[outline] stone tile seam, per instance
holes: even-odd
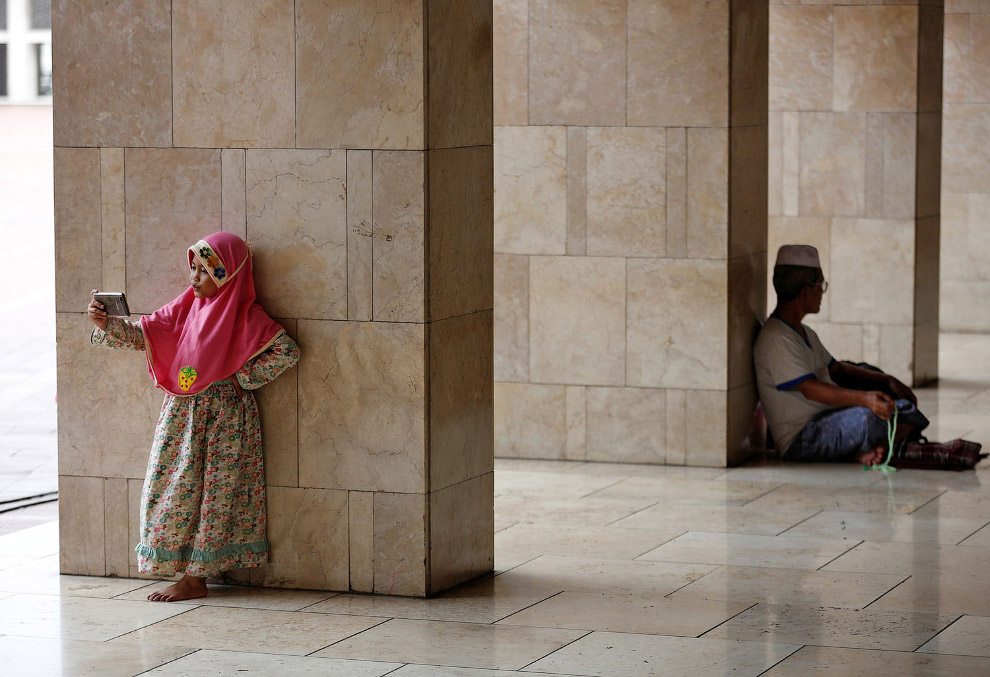
[[[933,640],[957,623],[960,620],[968,614],[959,614],[957,617],[940,630],[935,633],[930,637],[915,648],[912,652],[918,652],[924,645]],[[967,655],[965,654],[947,654],[950,655]],[[972,655],[979,655],[977,654],[969,654]]]
[[[912,575],[906,576],[899,582],[862,607],[861,610],[865,610],[881,599],[886,596],[912,578]]]
[[[534,664],[571,645],[590,635],[596,631],[587,631],[587,632],[538,658],[518,668],[518,672],[526,672],[528,668]]]
[[[342,642],[379,627],[394,619],[390,617],[384,617],[364,616],[367,618],[382,618],[381,622],[377,623],[370,627],[353,633],[334,641],[311,652],[301,655],[305,657],[310,657],[317,653]],[[304,612],[312,614],[320,612]],[[348,614],[347,617],[355,617]],[[332,614],[323,614],[327,616]]]
[[[710,633],[734,619],[751,610],[759,606],[760,602],[755,602],[744,609],[705,631],[695,636],[702,639],[705,635]]]

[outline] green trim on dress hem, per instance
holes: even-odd
[[[156,548],[140,543],[135,547],[135,551],[144,558],[161,562],[170,561],[191,561],[207,563],[218,561],[228,556],[248,553],[257,554],[266,553],[268,549],[267,541],[228,545],[216,551],[207,551],[186,546],[177,551],[160,548]]]

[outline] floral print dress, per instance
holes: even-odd
[[[141,499],[141,541],[136,547],[140,573],[166,577],[183,574],[206,577],[234,568],[259,566],[267,561],[267,515],[260,418],[254,395],[250,391],[270,382],[299,361],[299,349],[295,342],[283,332],[269,348],[248,362],[235,375],[245,392],[240,399],[231,379],[216,382],[201,392],[190,396],[166,395],[156,429]],[[95,328],[91,343],[117,349],[144,350],[144,338],[140,324],[112,317],[105,331]]]

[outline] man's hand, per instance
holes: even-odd
[[[896,399],[906,399],[916,406],[917,404],[917,397],[911,389],[893,376],[889,376],[888,379],[889,379],[887,388],[891,395]]]
[[[107,330],[108,322],[108,316],[104,309],[104,306],[95,300],[96,289],[91,290],[91,302],[87,309],[87,313],[90,320],[103,331]]]
[[[894,401],[885,393],[877,391],[869,391],[863,393],[864,397],[863,405],[870,409],[872,413],[882,420],[888,420],[892,417],[895,405]]]

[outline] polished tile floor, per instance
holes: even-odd
[[[767,675],[990,675],[990,466],[966,473],[903,470],[886,477],[853,465],[787,465],[762,458],[731,470],[509,460],[496,462],[496,573],[430,600],[217,586],[206,600],[170,604],[145,602],[144,596],[164,583],[58,575],[57,521],[0,536],[0,656],[4,675],[314,675],[424,677],[505,677],[509,675]],[[954,378],[919,393],[938,435],[990,440],[990,378],[970,381]],[[968,337],[955,337],[960,354],[971,348]]]

